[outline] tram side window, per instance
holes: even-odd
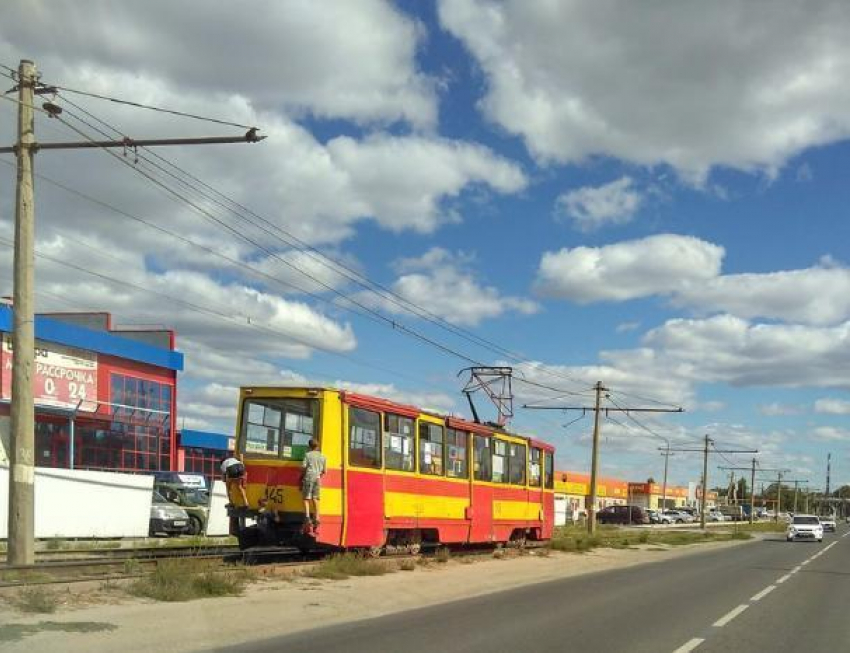
[[[444,475],[443,458],[444,432],[442,426],[426,422],[420,422],[419,427],[419,449],[420,453],[419,462],[420,473],[434,475]]]
[[[474,457],[473,461],[474,469],[474,480],[491,482],[492,476],[492,461],[491,438],[479,435],[473,435],[473,441]]]
[[[468,435],[466,432],[448,428],[446,437],[447,453],[447,459],[446,476],[456,478],[468,478],[467,459]]]
[[[553,453],[547,451],[544,455],[544,487],[547,489],[554,489],[554,464]]]
[[[412,419],[392,414],[385,414],[384,449],[385,468],[394,470],[414,471],[414,423]]]
[[[530,453],[529,478],[529,485],[533,487],[540,487],[542,478],[542,460],[543,454],[541,449],[533,447]]]
[[[493,440],[492,469],[492,481],[498,483],[508,483],[508,443],[500,440]]]
[[[509,483],[516,485],[525,485],[526,479],[526,470],[527,460],[526,462],[527,449],[526,445],[512,443],[508,445],[510,454],[509,461]]]
[[[381,462],[380,453],[380,417],[379,413],[352,407],[349,411],[350,432],[349,437],[349,462],[353,465],[365,467],[380,467]]]

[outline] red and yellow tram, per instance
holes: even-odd
[[[237,434],[237,452],[245,465],[248,506],[240,506],[241,498],[230,495],[233,528],[242,548],[257,545],[369,549],[374,552],[386,547],[416,550],[423,544],[498,543],[551,538],[554,520],[554,448],[549,444],[500,429],[377,398],[331,388],[246,387],[241,389]],[[327,472],[322,481],[320,506],[321,524],[317,532],[305,535],[303,506],[299,483],[301,462],[310,438],[315,438],[327,460]]]

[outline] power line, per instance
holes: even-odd
[[[151,155],[221,198],[232,206],[226,206],[216,199],[205,193],[143,156],[146,161],[207,199],[270,235],[276,236],[289,246],[295,248],[329,269],[381,298],[412,314],[492,352],[506,357],[514,361],[532,363],[529,359],[507,349],[468,330],[451,323],[379,283],[374,281],[343,263],[328,256],[281,227],[224,194],[156,152],[147,150]],[[124,133],[67,98],[63,96],[64,100],[86,115],[120,135]],[[574,378],[569,375],[556,373],[544,367],[540,371],[550,376],[578,383]],[[268,230],[247,219],[240,211],[247,213],[259,220],[276,233],[271,235]],[[100,131],[92,125],[74,116],[93,129]],[[301,273],[316,281],[313,277],[299,268]],[[534,385],[531,381],[522,378],[521,382]]]
[[[114,103],[152,111],[184,117],[206,122],[248,129],[255,129],[256,125],[248,125],[177,110],[159,107],[129,100],[104,95],[63,86],[46,84],[42,83],[41,87],[107,101]]]

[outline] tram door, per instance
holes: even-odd
[[[473,479],[471,491],[471,517],[470,542],[490,542],[493,538],[493,488],[490,483],[492,479],[492,444],[491,437],[473,434]]]

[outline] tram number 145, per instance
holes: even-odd
[[[264,492],[264,498],[268,503],[279,504],[283,503],[283,487],[267,486]]]

